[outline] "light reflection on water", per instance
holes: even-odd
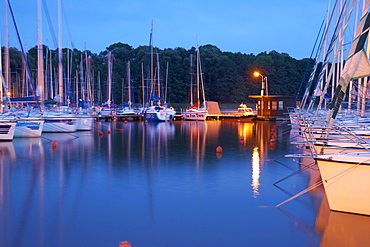
[[[252,180],[253,196],[256,198],[259,194],[258,190],[260,183],[259,184],[260,172],[260,161],[258,147],[254,147],[253,149],[252,158]]]
[[[311,183],[312,173],[301,173],[281,183],[276,187],[272,184],[300,168],[290,160],[280,157],[293,149],[287,137],[291,135],[289,127],[283,125],[277,134],[280,139],[273,150],[269,149],[270,131],[274,123],[264,122],[251,123],[226,121],[184,122],[179,121],[170,123],[118,122],[97,122],[94,131],[69,134],[46,134],[41,138],[21,139],[0,143],[0,246],[117,246],[120,241],[130,241],[133,247],[148,246],[320,246],[321,235],[328,236],[326,220],[322,220],[322,190],[312,191],[282,206],[283,212],[275,208],[277,204],[306,188]],[[218,145],[224,149],[221,156],[215,150]],[[51,145],[52,140],[58,141],[55,149]],[[98,136],[100,130],[104,135]]]

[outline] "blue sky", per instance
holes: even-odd
[[[148,44],[151,23],[152,19],[154,23],[154,31],[153,36],[154,46],[161,48],[173,48],[180,47],[188,49],[196,45],[196,39],[198,35],[199,45],[213,44],[223,51],[259,54],[261,52],[274,50],[287,53],[291,56],[298,59],[309,57],[322,21],[326,15],[327,1],[321,0],[231,0],[227,1],[213,0],[185,0],[181,1],[165,0],[136,0],[132,1],[122,0],[62,0],[64,12],[62,27],[63,38],[62,39],[63,47],[71,47],[72,41],[75,48],[81,50],[88,49],[95,53],[103,52],[109,45],[119,42],[126,43],[134,47]],[[23,44],[27,50],[37,44],[37,23],[36,0],[10,0]],[[43,43],[54,49],[54,44],[47,19],[43,9]],[[57,35],[57,0],[45,0],[53,23],[54,31]],[[13,24],[9,21],[9,32],[10,46],[15,47],[19,46],[15,38]],[[1,17],[1,42],[4,46],[4,18]],[[3,14],[3,3],[0,7]]]

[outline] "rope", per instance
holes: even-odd
[[[306,189],[300,192],[288,199],[281,203],[275,206],[278,207],[300,196],[301,195],[306,193],[314,189],[323,184],[323,182],[322,180],[312,185]],[[325,180],[325,182],[327,182],[339,176],[340,175],[345,175],[345,173],[347,173],[353,170],[363,163],[369,161],[370,161],[370,158],[359,163],[354,166],[352,166],[333,176]]]

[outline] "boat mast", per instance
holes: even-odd
[[[113,57],[112,56],[111,51],[108,51],[108,58],[107,56],[108,62],[108,98],[107,103],[109,107],[111,103],[111,92],[112,76],[112,61]]]
[[[150,41],[150,74],[150,97],[153,92],[154,78],[154,66],[153,47],[153,42],[152,38],[153,30],[153,19],[151,24]],[[153,102],[150,98],[151,105],[153,105]]]
[[[198,43],[197,46],[197,52],[196,56],[197,54],[196,65],[196,72],[197,78],[196,76],[197,84],[197,96],[196,94],[197,100],[197,108],[201,107],[200,106],[200,67],[199,63],[200,57]]]
[[[145,86],[144,71],[144,66],[142,62],[141,67],[142,83],[142,104],[144,108],[145,105]]]
[[[58,0],[58,77],[59,93],[61,101],[64,102],[63,85],[63,81],[62,54],[62,39],[61,32],[62,34],[61,28],[62,30],[61,21],[61,0]]]
[[[131,96],[131,83],[130,68],[130,61],[128,61],[127,64],[127,75],[128,91],[128,103],[130,110],[131,108],[131,103],[132,105]]]
[[[167,104],[167,98],[168,82],[168,76],[169,62],[167,62],[166,65],[166,75],[165,90],[163,98],[164,96],[164,104]]]
[[[43,55],[42,34],[42,17],[41,4],[41,0],[37,0],[37,13],[38,19],[37,17],[38,26],[37,30],[38,34],[38,63],[37,74],[38,72],[37,81],[37,86],[36,95],[38,94],[40,98],[40,101],[43,102],[45,98],[44,93],[44,70]]]
[[[193,54],[190,54],[190,106],[193,106]]]
[[[5,77],[5,82],[6,88],[10,88],[10,63],[9,44],[9,36],[8,17],[8,0],[4,0],[4,15],[5,33],[5,37],[4,56],[5,69],[4,73]]]
[[[2,103],[3,101],[3,84],[4,82],[3,77],[2,64],[2,60],[1,43],[1,38],[0,40],[0,105],[1,103],[0,108],[0,113],[4,112],[3,111]]]

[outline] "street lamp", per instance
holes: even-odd
[[[252,74],[256,77],[262,76],[261,77],[262,81],[261,82],[261,96],[264,96],[265,85],[266,83],[266,94],[268,97],[268,89],[267,78],[268,77],[264,76],[258,72],[257,71]]]
[[[267,78],[268,77],[264,76],[258,72],[257,71],[252,74],[256,77],[262,76],[261,77],[262,81],[261,82],[261,96],[260,105],[260,109],[259,111],[262,116],[264,116],[264,111],[265,105],[264,98],[265,82],[266,84],[266,95],[268,96]]]

